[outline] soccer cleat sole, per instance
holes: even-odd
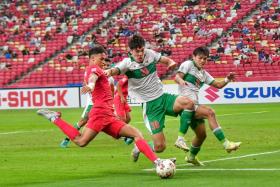
[[[230,149],[224,149],[228,152],[226,153],[232,153],[230,152],[235,151],[241,147],[239,146],[243,143],[242,142],[238,142],[238,144],[234,147]]]
[[[174,144],[175,147],[184,151],[185,152],[189,152],[189,148],[184,148],[176,144]]]

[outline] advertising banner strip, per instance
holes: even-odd
[[[48,88],[26,89],[0,89],[0,109],[10,109],[43,108],[65,108],[84,107],[86,102],[86,97],[80,94],[80,87],[72,87],[70,88]],[[224,88],[220,90],[205,84],[200,90],[199,95],[199,104],[227,104],[250,103],[271,103],[280,102],[280,81],[265,81],[263,82],[236,82],[230,83]],[[178,86],[175,84],[164,85],[164,91],[169,93],[178,94]],[[132,106],[139,106],[141,103],[131,95],[128,97],[128,103]]]

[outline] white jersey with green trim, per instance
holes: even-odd
[[[144,49],[144,59],[142,63],[135,62],[132,56],[126,58],[115,66],[115,67],[119,69],[121,74],[125,74],[128,78],[128,91],[130,96],[137,99],[141,102],[147,102],[159,98],[163,93],[163,86],[157,74],[156,65],[161,58],[161,54],[154,51],[150,49]]]
[[[186,81],[187,85],[181,86],[183,85],[179,85],[178,88],[179,95],[185,96],[191,99],[196,103],[198,103],[198,94],[199,90],[203,85],[204,83],[210,85],[212,84],[215,79],[206,71],[203,69],[199,69],[192,60],[187,60],[181,64],[178,70],[178,72],[180,72],[184,74],[184,75],[183,79]]]

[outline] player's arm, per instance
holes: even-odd
[[[214,81],[211,85],[216,88],[220,89],[224,87],[230,82],[235,80],[235,73],[231,72],[225,77],[225,79],[221,81],[218,81],[214,80]]]
[[[89,78],[88,80],[88,84],[84,85],[81,90],[81,93],[84,94],[89,93],[87,92],[92,92],[94,90],[96,82],[98,78],[98,76],[94,73],[92,73]]]
[[[176,83],[183,86],[183,85],[187,85],[186,81],[184,81],[183,76],[184,78],[185,74],[181,72],[177,72],[175,76],[175,79],[174,79]]]
[[[163,64],[167,65],[168,70],[174,69],[177,65],[177,63],[173,60],[170,58],[163,56],[161,56],[159,62]]]
[[[119,68],[114,67],[112,68],[111,68],[105,71],[105,74],[108,76],[112,76],[119,75],[121,73]]]

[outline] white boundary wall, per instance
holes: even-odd
[[[67,108],[80,107],[85,105],[86,101],[86,97],[80,95],[80,87],[73,87],[69,88],[48,88],[26,89],[0,89],[0,109],[16,109],[39,108]],[[226,104],[249,103],[280,103],[280,81],[266,81],[264,82],[236,82],[228,84],[225,88],[219,90],[214,88],[207,85],[203,86],[199,94],[200,102],[202,104]],[[164,90],[170,93],[177,94],[177,84],[169,84],[164,86]],[[129,97],[129,103],[132,105],[139,105],[140,103],[135,99]]]

